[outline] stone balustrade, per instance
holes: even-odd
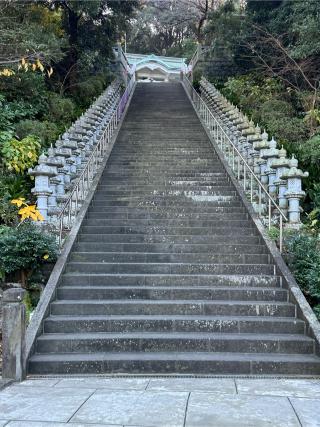
[[[39,158],[37,166],[29,170],[29,174],[35,177],[35,185],[31,192],[37,196],[37,206],[44,219],[48,223],[55,224],[60,213],[76,181],[85,167],[97,142],[101,139],[108,125],[108,131],[107,139],[111,139],[110,138],[115,126],[109,125],[112,120],[114,121],[115,113],[118,107],[121,94],[121,83],[118,78],[106,89],[102,95],[98,97],[87,111],[79,117],[65,133],[55,142],[55,146],[51,146],[48,150],[48,155],[42,154]]]
[[[286,150],[277,147],[277,143],[272,136],[270,140],[268,134],[251,121],[225,98],[213,84],[202,78],[200,83],[201,97],[229,139],[239,152],[269,194],[279,207],[285,216],[288,216],[288,226],[294,228],[301,226],[300,217],[300,200],[304,198],[305,194],[301,186],[301,179],[308,176],[308,172],[302,172],[298,167],[298,161],[294,158],[288,160]],[[257,182],[247,180],[244,185],[245,191],[250,185],[255,187],[253,193],[251,187],[251,201],[254,207],[261,214],[267,211],[266,194],[259,194]],[[217,144],[222,148],[228,160],[234,147],[230,144],[223,145],[220,140],[221,136],[217,135]],[[236,162],[233,169],[239,180],[246,180],[245,169]],[[204,117],[207,113],[202,105],[199,112]],[[256,202],[259,196],[259,204]]]

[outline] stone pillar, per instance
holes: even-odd
[[[308,172],[304,172],[297,168],[299,162],[293,156],[289,163],[290,169],[284,174],[279,178],[282,179],[287,180],[287,191],[283,194],[288,200],[289,207],[288,211],[289,217],[289,222],[288,226],[292,228],[298,228],[301,226],[300,215],[300,199],[304,198],[305,193],[302,189],[301,182],[303,178],[309,176]]]
[[[51,167],[46,164],[48,158],[43,154],[39,156],[38,164],[33,170],[29,169],[28,174],[35,177],[35,187],[30,191],[37,196],[37,207],[39,211],[43,217],[46,222],[48,218],[47,214],[48,212],[48,197],[52,194],[52,190],[49,185],[49,178],[50,178],[56,175],[55,171]]]
[[[3,353],[2,376],[5,379],[12,379],[16,381],[21,381],[25,379],[26,375],[25,352],[26,311],[23,301],[26,291],[21,288],[13,288],[3,292],[3,336],[2,340],[3,348]]]

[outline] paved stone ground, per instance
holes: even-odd
[[[68,424],[73,427],[123,426],[138,427],[254,427],[320,427],[320,380],[204,378],[119,378],[89,377],[83,378],[30,379],[20,384],[11,385],[0,392],[0,426],[19,427],[62,427]]]

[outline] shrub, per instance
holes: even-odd
[[[5,193],[0,195],[0,225],[4,225],[8,226],[16,224],[18,216],[17,215],[18,212],[17,207],[11,204],[11,197],[9,193]]]
[[[283,90],[281,83],[277,80],[273,78],[266,78],[262,80],[255,74],[253,73],[237,77],[229,78],[221,92],[232,102],[236,104],[241,108],[244,109],[247,114],[252,115],[257,113],[257,110],[262,103],[271,100]]]
[[[16,127],[16,135],[20,138],[24,138],[28,136],[28,135],[32,135],[39,138],[40,142],[43,147],[48,147],[52,144],[58,139],[59,135],[59,130],[56,124],[48,121],[27,120],[23,120],[18,123]]]
[[[300,143],[298,154],[299,152],[299,158],[302,167],[306,168],[309,172],[312,177],[313,175],[315,179],[319,179],[320,171],[320,134],[318,134],[309,139],[301,144]]]
[[[279,119],[282,118],[293,117],[294,115],[294,110],[291,104],[285,101],[276,99],[272,99],[267,101],[262,104],[260,110],[260,114],[262,121],[269,121],[275,118]]]
[[[49,107],[47,115],[47,120],[51,120],[55,122],[61,122],[69,125],[75,118],[75,107],[74,103],[71,99],[62,97],[55,93],[51,93],[48,101]]]
[[[15,225],[18,221],[18,211],[17,207],[12,204],[10,200],[16,199],[20,197],[24,197],[26,198],[30,191],[32,185],[31,180],[24,176],[20,175],[0,175],[0,224],[11,225]]]
[[[92,103],[93,99],[101,94],[105,86],[105,78],[102,76],[95,76],[80,84],[74,88],[73,87],[72,93],[76,103],[84,107],[88,106]]]
[[[10,171],[14,171],[17,173],[22,173],[32,166],[37,162],[38,156],[39,151],[41,146],[38,137],[29,136],[24,138],[20,141],[16,139],[12,139],[5,142],[2,146],[1,152],[5,166]]]
[[[47,101],[49,97],[45,82],[45,77],[41,74],[30,71],[28,72],[21,72],[14,75],[8,79],[1,79],[0,84],[0,90],[6,97],[9,102],[18,100],[21,102],[28,103],[28,106],[34,110],[34,114],[43,114],[47,111],[48,107]]]
[[[0,130],[9,131],[13,131],[15,123],[20,120],[26,118],[33,118],[37,113],[37,109],[29,103],[22,101],[18,101],[8,102],[4,96],[0,95]]]
[[[308,129],[304,121],[296,117],[278,117],[276,116],[272,117],[271,114],[269,119],[261,123],[265,126],[269,134],[274,137],[279,144],[284,144],[289,151],[298,149],[298,144],[302,141],[306,139],[308,135]],[[291,147],[289,146],[295,144],[295,147]]]
[[[26,222],[15,228],[7,228],[0,236],[0,273],[5,274],[19,271],[21,274],[21,281],[26,286],[26,281],[33,271],[41,267],[42,264],[55,261],[57,256],[57,245],[54,237],[48,234],[30,222]]]
[[[319,236],[309,235],[305,233],[299,234],[294,233],[286,241],[286,260],[298,283],[308,299],[313,299],[317,302],[320,302],[320,240]]]

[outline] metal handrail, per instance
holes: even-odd
[[[88,160],[85,167],[76,181],[61,211],[58,216],[59,230],[58,242],[61,249],[63,242],[63,231],[71,228],[73,216],[75,218],[78,212],[80,203],[84,201],[90,189],[90,185],[97,172],[98,168],[106,153],[109,143],[126,107],[129,98],[133,89],[135,81],[135,77],[133,74],[125,91],[119,101],[115,110],[111,116],[109,121],[105,128],[101,137],[97,143]]]
[[[248,180],[250,180],[250,200],[253,204],[253,182],[255,181],[258,185],[258,212],[261,217],[262,195],[268,200],[268,227],[270,231],[271,226],[272,206],[274,207],[279,214],[279,246],[280,252],[282,252],[283,244],[283,221],[287,222],[288,220],[286,216],[259,179],[236,146],[229,137],[211,110],[199,94],[193,87],[190,81],[184,73],[183,77],[183,81],[186,91],[195,107],[199,112],[201,117],[203,112],[203,119],[211,134],[212,128],[215,133],[216,140],[220,140],[220,148],[229,164],[231,163],[233,171],[235,171],[235,155],[238,156],[237,164],[238,178],[239,183],[241,176],[240,170],[241,162],[243,165],[243,187],[246,192]],[[232,158],[223,152],[223,144],[226,144],[226,140],[231,148]],[[219,137],[218,130],[220,130],[222,137]],[[212,127],[211,118],[214,124]],[[247,179],[247,170],[249,178]]]

